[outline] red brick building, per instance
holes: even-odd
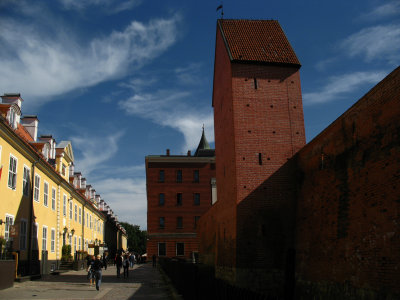
[[[147,254],[149,258],[153,256],[177,257],[188,260],[197,259],[198,251],[197,223],[199,219],[211,206],[216,197],[215,170],[215,162],[214,149],[210,149],[203,130],[203,133],[198,147],[193,157],[189,151],[187,155],[170,155],[168,149],[166,155],[157,155],[146,156],[147,206],[147,229],[148,233]]]
[[[305,142],[299,72],[300,65],[277,21],[219,20],[217,24],[213,100],[215,127],[216,176],[218,184],[218,200],[200,219],[198,229],[200,240],[200,261],[215,267],[216,276],[239,286],[263,293],[277,299],[396,299],[400,297],[400,171],[399,167],[400,157],[400,67],[394,71],[306,146]]]

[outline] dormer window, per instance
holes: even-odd
[[[62,164],[62,175],[65,176],[66,174],[66,165],[64,164]]]

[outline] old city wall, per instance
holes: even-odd
[[[326,299],[328,295],[346,297],[354,295],[359,299],[364,297],[400,293],[400,141],[400,68],[397,68],[304,148],[300,151],[298,159],[298,171],[303,179],[300,185],[297,200],[296,241],[296,273],[298,281],[297,290],[298,295],[320,295]]]

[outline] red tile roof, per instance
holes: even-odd
[[[274,20],[240,20],[224,19],[218,21],[218,25],[224,38],[226,46],[230,55],[232,61],[255,62],[286,64],[293,64],[299,66],[301,65],[296,55],[278,21]]]

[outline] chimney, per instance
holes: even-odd
[[[23,99],[21,97],[19,93],[5,93],[3,94],[5,95],[1,96],[2,100],[2,103],[7,104],[14,104],[14,103],[18,105],[20,110],[21,110],[22,103]]]
[[[191,156],[191,151],[189,150],[188,149],[187,156]]]
[[[55,159],[56,155],[56,142],[52,135],[41,135],[39,138],[40,141],[44,141],[49,143],[51,148],[50,151],[49,158],[51,159]]]
[[[30,135],[35,142],[37,141],[38,125],[39,121],[36,115],[29,115],[22,118],[21,119],[21,124],[23,125]]]
[[[166,155],[169,156],[170,156],[170,149],[166,149]]]

